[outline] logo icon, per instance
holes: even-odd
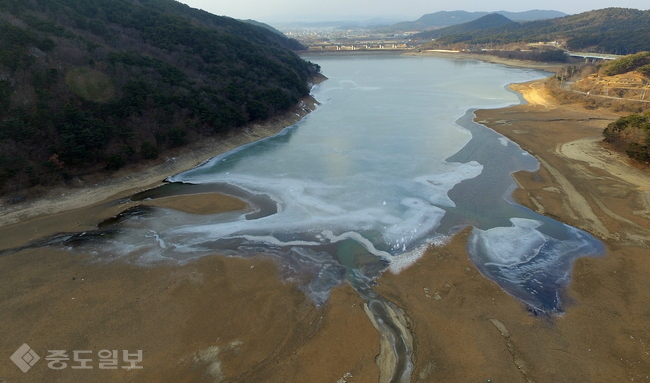
[[[35,352],[35,351],[31,349],[29,345],[24,344],[9,358],[25,373],[33,366],[35,365],[40,358]]]

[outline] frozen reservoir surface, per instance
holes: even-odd
[[[541,311],[561,311],[560,291],[567,283],[574,258],[602,253],[602,244],[589,234],[537,214],[510,201],[514,184],[510,173],[521,170],[537,170],[538,162],[509,140],[472,121],[474,108],[496,108],[521,103],[518,95],[506,89],[506,84],[544,78],[548,73],[465,60],[380,55],[374,56],[321,56],[307,57],[320,65],[328,80],[312,89],[321,106],[300,122],[277,135],[216,157],[196,168],[169,178],[170,184],[138,197],[147,198],[209,190],[226,192],[246,199],[258,210],[254,213],[195,215],[162,208],[135,209],[99,229],[111,233],[79,246],[83,249],[105,254],[136,257],[141,263],[171,258],[181,262],[213,253],[244,256],[262,253],[281,258],[287,278],[299,275],[303,289],[318,305],[326,301],[331,288],[347,280],[362,293],[383,270],[407,268],[427,247],[442,243],[462,227],[473,227],[467,250],[481,272],[517,298]],[[74,235],[50,243],[69,244]]]

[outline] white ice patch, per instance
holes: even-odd
[[[443,246],[447,244],[451,238],[450,236],[436,236],[423,245],[422,245],[411,251],[407,252],[391,257],[390,264],[388,268],[389,271],[394,274],[398,274],[415,264],[424,254],[430,246]]]
[[[213,160],[198,168],[173,177],[174,181],[197,183],[223,182],[236,186],[254,194],[266,194],[277,203],[277,213],[253,220],[247,220],[243,215],[237,219],[179,227],[168,232],[169,236],[184,236],[183,241],[189,245],[229,238],[257,238],[277,246],[293,244],[279,240],[271,241],[271,237],[277,238],[294,233],[329,231],[336,234],[371,230],[379,231],[393,253],[405,252],[415,244],[430,235],[438,226],[446,211],[438,206],[456,206],[446,193],[463,180],[477,177],[484,167],[475,161],[463,164],[444,162],[439,163],[436,174],[427,175],[386,182],[384,178],[367,179],[362,175],[336,180],[340,183],[258,175],[215,172],[210,168],[220,161]],[[395,201],[394,196],[397,191],[407,189],[414,196]],[[378,256],[386,256],[373,247],[369,251]],[[358,233],[356,240],[361,242],[364,238]]]
[[[272,236],[260,236],[244,235],[241,237],[248,241],[256,243],[263,243],[271,245],[280,246],[316,246],[321,244],[317,242],[303,241],[299,240],[291,241],[281,241],[276,238]]]
[[[326,230],[322,232],[322,236],[328,239],[332,242],[338,242],[347,239],[353,239],[360,244],[369,252],[384,259],[389,261],[393,258],[389,253],[382,251],[376,249],[372,242],[365,238],[357,232],[347,232],[340,235],[336,235],[330,231]]]
[[[428,248],[428,244],[419,247],[409,252],[406,252],[393,257],[389,266],[388,269],[392,274],[397,274],[415,264],[424,254]]]
[[[540,226],[541,226],[541,222],[536,220],[522,218],[512,217],[514,218],[510,218],[510,220],[515,226],[520,227],[526,228],[535,229]]]
[[[505,137],[499,137],[499,139],[500,143],[504,146],[508,146],[508,144],[509,140]]]
[[[422,176],[415,179],[416,182],[427,186],[433,190],[429,200],[432,204],[443,206],[456,207],[455,203],[448,197],[447,193],[457,184],[465,180],[477,177],[483,171],[483,166],[475,161],[462,164],[454,163],[448,163],[445,170],[438,174]]]
[[[486,264],[509,265],[524,263],[535,257],[541,248],[547,242],[547,237],[536,229],[542,224],[539,221],[519,218],[511,218],[512,227],[497,227],[486,230],[474,229],[470,240],[474,245],[482,248],[483,254],[487,257]]]
[[[438,227],[445,213],[443,209],[432,205],[423,200],[412,198],[405,198],[401,204],[409,209],[404,213],[400,222],[385,229],[384,236],[387,242],[393,245],[393,250],[400,251],[401,247],[403,251],[411,243],[428,235]]]

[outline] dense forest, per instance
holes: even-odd
[[[650,112],[647,112],[642,115],[634,114],[619,118],[616,122],[610,123],[604,131],[605,141],[610,143],[623,150],[632,158],[640,162],[650,163]]]
[[[650,78],[650,52],[642,52],[640,53],[626,56],[618,59],[606,64],[603,69],[603,73],[608,76],[613,76],[630,72],[635,71],[646,77]]]
[[[597,52],[617,54],[627,54],[650,50],[650,10],[645,11],[621,8],[607,8],[564,17],[521,23],[509,23],[485,29],[481,28],[455,32],[453,29],[438,38],[432,46],[447,46],[461,43],[469,45],[489,46],[509,44],[518,42],[565,41],[566,47],[572,50],[585,50]]]
[[[303,60],[292,50],[303,48],[299,43],[264,28],[191,8],[172,0],[1,0],[0,5],[0,192],[7,193],[29,186],[56,183],[100,169],[116,170],[126,163],[157,157],[161,151],[201,137],[226,133],[252,120],[265,119],[292,106],[309,93],[309,80],[321,70],[317,65]]]

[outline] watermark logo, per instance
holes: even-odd
[[[98,369],[116,370],[119,368],[129,370],[136,370],[144,368],[140,364],[143,359],[143,350],[138,350],[131,352],[128,350],[121,350],[121,359],[119,350],[112,350],[104,349],[94,353],[94,350],[72,350],[72,361],[67,350],[47,350],[47,354],[45,358],[48,368],[55,370],[61,370],[69,367],[74,370],[91,370],[95,368],[93,355],[98,358]],[[25,373],[30,370],[41,358],[29,345],[24,344],[9,358]]]
[[[25,373],[31,369],[36,363],[40,358],[36,353],[30,346],[25,343],[9,358]]]

